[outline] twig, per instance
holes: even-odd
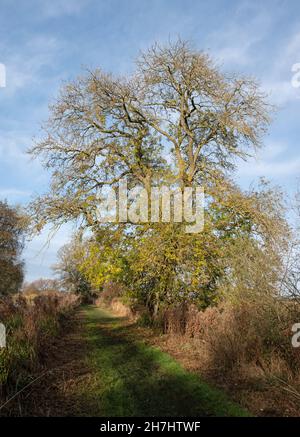
[[[57,368],[51,369],[46,371],[40,375],[32,381],[27,384],[21,389],[18,391],[0,406],[0,411],[12,400],[15,398],[30,386],[40,379],[48,373],[51,373],[59,369],[59,367]]]

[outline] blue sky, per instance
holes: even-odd
[[[25,152],[41,134],[40,125],[47,119],[48,105],[55,97],[63,81],[72,80],[85,69],[98,66],[117,73],[130,72],[139,50],[144,49],[156,41],[163,42],[180,37],[191,41],[197,48],[206,50],[221,64],[224,71],[245,73],[257,77],[263,89],[270,94],[270,100],[278,106],[278,112],[264,141],[265,147],[251,163],[241,163],[235,177],[245,189],[260,176],[265,176],[273,182],[281,185],[290,195],[295,190],[300,172],[300,148],[299,144],[300,124],[300,88],[292,88],[291,81],[293,64],[300,62],[300,3],[296,0],[277,1],[183,0],[25,0],[0,0],[0,62],[6,65],[7,84],[5,88],[0,88],[0,199],[7,199],[9,203],[26,204],[34,193],[40,193],[46,190],[49,177],[38,161],[32,162]],[[69,239],[70,227],[66,226],[48,243],[47,229],[29,244],[25,251],[27,280],[51,275],[50,266],[54,263],[57,249]]]

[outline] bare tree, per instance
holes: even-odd
[[[94,294],[89,283],[80,269],[80,265],[84,251],[84,245],[87,243],[82,243],[79,237],[75,235],[69,244],[64,245],[58,252],[58,263],[53,266],[53,270],[58,276],[58,281],[62,289],[67,292],[72,292],[81,296],[84,301],[89,301],[94,295]]]
[[[54,279],[45,278],[41,278],[31,282],[27,282],[23,284],[22,291],[23,293],[28,294],[45,293],[58,292],[61,290],[60,285],[58,280]]]
[[[135,74],[128,77],[115,77],[100,70],[91,71],[63,88],[56,102],[51,108],[51,115],[45,128],[46,137],[31,149],[32,156],[42,157],[45,167],[52,172],[51,190],[48,194],[36,199],[31,206],[39,228],[49,221],[57,223],[80,217],[90,226],[97,222],[95,212],[98,192],[106,184],[115,185],[125,174],[130,180],[149,188],[151,184],[167,179],[184,186],[199,182],[206,184],[214,183],[229,169],[233,167],[235,157],[246,158],[260,143],[261,137],[269,123],[269,107],[256,82],[252,79],[226,75],[221,72],[207,54],[192,49],[186,42],[179,41],[164,48],[156,45],[138,57]],[[168,152],[170,158],[168,164],[165,158]]]

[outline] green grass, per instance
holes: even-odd
[[[232,402],[220,391],[210,386],[201,380],[198,375],[188,372],[170,356],[160,350],[135,339],[127,333],[128,329],[124,324],[124,319],[115,317],[111,313],[92,306],[83,308],[86,322],[85,332],[86,340],[89,344],[88,363],[91,369],[91,377],[88,385],[86,384],[81,389],[81,396],[86,399],[86,404],[89,405],[88,414],[98,416],[241,416],[248,415],[246,411]]]

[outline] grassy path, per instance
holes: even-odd
[[[80,398],[86,402],[85,414],[96,416],[238,416],[247,415],[244,410],[232,402],[220,391],[211,387],[205,383],[196,375],[186,371],[170,356],[136,339],[126,324],[125,320],[99,308],[93,307],[87,307],[83,310],[84,316],[84,341],[88,343],[87,363],[91,370],[89,381],[82,384],[76,389],[80,391]]]

